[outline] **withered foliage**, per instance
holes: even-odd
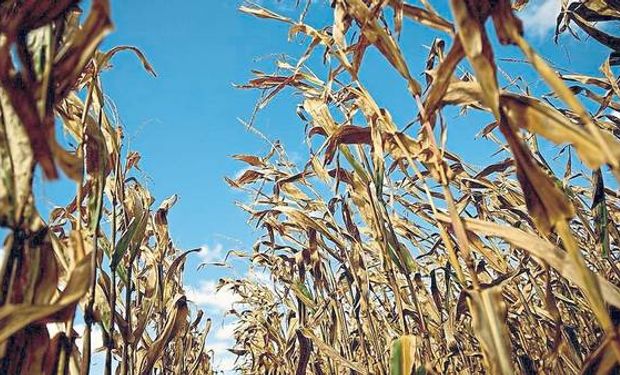
[[[260,73],[243,87],[263,90],[260,109],[286,87],[302,97],[298,113],[308,127],[309,160],[297,171],[278,144],[267,156],[236,155],[249,169],[230,185],[250,191],[255,202],[242,206],[263,233],[252,252],[253,267],[265,270],[272,282],[264,283],[251,278],[223,281],[243,298],[232,312],[239,320],[235,333],[238,369],[245,374],[287,374],[554,373],[607,373],[619,366],[620,340],[617,329],[620,298],[619,244],[620,197],[615,189],[620,172],[619,105],[618,76],[609,68],[617,63],[615,39],[594,28],[594,22],[616,20],[620,7],[616,0],[565,2],[558,20],[558,32],[568,29],[570,21],[616,52],[601,65],[601,75],[557,74],[525,39],[518,12],[528,1],[492,0],[450,0],[451,17],[438,13],[427,0],[414,5],[400,0],[333,0],[333,24],[313,27],[303,20],[308,8],[300,4],[301,18],[290,18],[250,3],[240,9],[247,14],[289,25],[291,37],[305,36],[310,43],[298,61],[280,60],[276,75]],[[414,126],[394,122],[388,108],[381,108],[357,75],[369,49],[375,48],[403,79],[410,94],[408,102],[418,113]],[[453,116],[444,116],[455,105],[467,119],[472,111],[486,112],[491,121],[480,135],[495,144],[506,159],[476,168],[445,146]],[[503,85],[494,52],[503,45],[512,45],[552,93],[543,97],[513,84]],[[438,35],[428,54],[418,46],[398,43],[405,21],[433,29]],[[322,53],[326,74],[314,74],[308,66],[312,54]],[[423,84],[406,61],[426,59]],[[561,150],[539,147],[539,141],[562,145]],[[474,126],[480,115],[458,126]]]
[[[91,354],[98,350],[106,351],[105,374],[127,374],[174,373],[211,374],[210,356],[203,347],[211,322],[201,323],[204,314],[188,306],[182,281],[184,261],[193,250],[182,252],[174,246],[168,231],[167,214],[177,199],[173,196],[154,207],[154,199],[132,174],[140,159],[139,154],[122,149],[123,132],[106,103],[100,77],[115,53],[125,50],[134,51],[149,73],[155,73],[140,51],[133,47],[121,46],[106,52],[96,48],[112,27],[108,0],[93,0],[87,13],[82,16],[78,1],[11,1],[0,2],[0,225],[7,230],[0,270],[0,374],[87,374],[91,367]],[[76,195],[67,206],[54,208],[47,220],[38,213],[32,187],[37,164],[46,179],[59,179],[61,171],[76,183]],[[67,148],[54,133],[57,126],[70,136],[75,147]],[[100,326],[104,343],[102,348],[93,348],[93,325]],[[75,330],[82,320],[85,327],[81,333]],[[81,335],[82,348],[75,344]]]
[[[562,12],[558,17],[555,40],[557,42],[559,34],[566,31],[579,39],[578,33],[571,28],[571,21],[592,38],[612,50],[609,57],[609,62],[611,66],[620,65],[620,36],[612,35],[605,31],[617,27],[620,20],[619,2],[613,0],[609,1],[603,0],[581,0],[577,1],[562,1]],[[612,27],[604,27],[608,25]]]

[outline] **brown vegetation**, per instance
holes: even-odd
[[[309,160],[298,170],[277,142],[267,156],[236,155],[249,168],[229,185],[252,192],[253,204],[242,207],[264,232],[251,253],[252,266],[266,271],[274,284],[268,286],[253,279],[222,279],[221,286],[231,287],[243,298],[231,313],[239,320],[235,332],[238,371],[247,374],[571,373],[610,373],[620,362],[619,311],[620,196],[607,171],[620,178],[619,83],[611,67],[620,64],[618,39],[599,25],[620,20],[620,7],[615,0],[583,0],[563,5],[556,32],[585,33],[612,51],[596,76],[556,73],[525,39],[517,13],[528,1],[450,0],[454,24],[423,0],[420,7],[398,0],[333,0],[333,24],[321,28],[306,24],[304,16],[312,2],[300,3],[297,20],[254,5],[242,6],[242,12],[289,25],[291,35],[304,35],[311,42],[297,62],[279,61],[277,74],[259,74],[243,87],[263,90],[260,109],[287,87],[303,98],[297,114],[308,126]],[[122,45],[107,52],[96,49],[111,26],[108,1],[94,0],[80,25],[78,1],[8,1],[0,2],[0,225],[8,230],[0,270],[0,374],[89,373],[94,325],[104,334],[105,374],[212,374],[211,357],[203,348],[211,322],[188,305],[182,281],[184,262],[191,252],[175,248],[168,231],[167,214],[177,199],[174,195],[159,204],[132,174],[140,159],[138,152],[122,149],[123,133],[104,98],[100,75],[118,51],[133,51],[149,73],[156,74],[140,50]],[[381,108],[358,76],[368,48],[376,48],[403,79],[418,117],[413,125],[396,124],[387,108]],[[451,119],[444,113],[453,105],[467,118],[474,109],[490,116],[480,135],[495,144],[506,159],[476,168],[446,146]],[[543,96],[499,78],[493,46],[512,44],[553,93]],[[76,182],[75,199],[44,218],[37,212],[32,188],[36,165],[48,180],[65,176]],[[404,21],[418,23],[438,33],[425,60],[422,84],[406,62],[418,52],[398,44]],[[328,73],[314,74],[305,63],[321,49]],[[74,139],[75,148],[64,147],[55,134],[57,123]],[[563,145],[558,151],[539,147],[539,141]],[[84,332],[75,331],[76,315],[83,314]]]
[[[611,66],[617,64],[618,39],[595,28],[593,21],[620,21],[620,7],[615,1],[587,0],[564,6],[558,21],[558,34],[576,25],[614,51],[596,77],[577,74],[558,75],[524,38],[522,24],[516,12],[528,1],[451,0],[454,25],[424,0],[419,7],[399,0],[333,0],[333,25],[318,27],[305,23],[303,7],[298,21],[252,4],[241,8],[247,14],[290,25],[290,34],[307,36],[308,48],[297,62],[279,61],[276,75],[260,73],[245,86],[265,91],[259,109],[285,88],[292,88],[302,99],[298,114],[310,126],[307,134],[310,159],[300,170],[294,169],[278,145],[265,157],[237,155],[250,168],[230,185],[250,191],[256,203],[243,207],[265,235],[255,244],[251,262],[265,269],[275,283],[273,288],[249,279],[223,280],[244,298],[234,313],[240,321],[235,333],[241,373],[262,374],[558,373],[609,373],[620,361],[620,340],[617,329],[620,299],[618,259],[620,203],[617,191],[606,187],[604,168],[620,177],[619,119],[611,112],[620,106],[620,90]],[[412,127],[393,122],[388,108],[381,108],[358,76],[367,49],[376,48],[405,81],[418,118]],[[458,106],[465,117],[473,110],[487,112],[493,120],[480,134],[506,153],[505,160],[476,168],[446,147],[451,118],[443,115],[447,106]],[[514,45],[553,94],[541,97],[499,78],[493,45]],[[405,58],[420,59],[419,47],[399,45],[398,38],[403,22],[414,22],[436,30],[437,36],[426,59],[423,84],[417,81]],[[311,55],[322,51],[328,74],[314,74],[306,64]],[[566,163],[548,162],[557,151],[545,152],[537,146],[541,139],[565,146],[558,151]],[[591,112],[579,101],[578,95],[594,102],[595,110]],[[325,139],[316,150],[317,138]]]
[[[106,350],[105,374],[127,374],[172,373],[211,374],[210,359],[203,349],[211,321],[201,324],[202,311],[191,312],[183,291],[182,272],[186,256],[195,250],[180,252],[169,238],[166,216],[177,197],[165,199],[157,209],[151,194],[130,174],[138,165],[140,154],[122,148],[123,132],[106,105],[100,75],[115,54],[124,50],[134,51],[150,73],[156,74],[138,49],[124,46],[107,51],[97,51],[97,46],[111,27],[108,1],[94,0],[81,25],[78,1],[2,1],[0,7],[0,225],[8,229],[0,272],[0,374],[87,374],[90,369],[90,358],[95,349]],[[37,213],[32,187],[36,164],[47,179],[58,179],[60,170],[76,183],[76,197],[65,207],[55,208],[47,221]],[[63,149],[55,135],[55,121],[59,121],[77,145],[74,149]],[[81,348],[77,347],[74,323],[81,310],[85,324]],[[94,324],[99,325],[104,337],[104,348],[92,348],[92,333]]]

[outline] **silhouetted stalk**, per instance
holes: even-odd
[[[99,179],[100,170],[87,172],[95,174],[91,178],[96,179],[95,183],[96,189],[91,194],[95,194],[95,210],[92,216],[88,218],[93,237],[93,245],[91,263],[90,285],[88,298],[84,313],[85,327],[83,342],[82,360],[80,374],[88,374],[90,370],[91,353],[92,327],[94,320],[94,306],[96,290],[97,276],[98,240],[102,210],[103,198],[103,187],[104,181]],[[89,157],[86,153],[86,143],[84,137],[86,137],[86,118],[95,85],[91,83],[85,105],[83,115],[82,122],[84,125],[82,142],[83,146],[82,151],[85,158]],[[99,108],[98,115],[98,126],[101,127],[103,108]],[[78,207],[81,215],[81,200],[79,200]],[[96,166],[100,169],[104,166]],[[82,186],[79,187],[81,192]]]
[[[132,280],[132,267],[133,259],[130,259],[127,268],[127,283],[125,293],[125,319],[127,326],[128,332],[132,332],[131,309]],[[131,375],[133,372],[130,359],[131,355],[130,350],[130,346],[129,342],[124,338],[123,357],[123,362],[122,375]]]
[[[109,305],[111,314],[110,315],[110,325],[106,345],[105,375],[112,375],[112,351],[114,347],[115,312],[116,310],[116,275],[117,277],[116,267],[111,267],[111,285]],[[114,192],[112,199],[112,217],[111,240],[111,247],[110,254],[114,254],[116,247],[116,233],[117,227],[116,218],[117,214],[116,209],[117,203],[116,192]],[[115,177],[115,187],[117,186],[118,170],[118,161],[117,161]]]

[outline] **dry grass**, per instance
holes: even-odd
[[[620,21],[620,9],[614,1],[586,0],[563,7],[558,33],[576,25],[615,51],[601,66],[601,76],[558,75],[523,37],[522,25],[515,11],[528,1],[451,0],[453,25],[426,1],[417,7],[399,0],[333,0],[333,24],[327,27],[305,24],[303,2],[297,20],[251,4],[240,8],[244,13],[290,25],[290,34],[307,36],[308,48],[297,62],[279,61],[277,74],[259,74],[243,87],[263,90],[259,109],[287,87],[302,97],[298,114],[310,126],[307,134],[310,159],[297,171],[277,144],[268,156],[237,155],[250,168],[229,185],[250,191],[255,203],[243,207],[264,234],[255,245],[251,263],[271,275],[272,287],[251,279],[223,280],[222,284],[236,289],[243,299],[233,313],[239,320],[235,333],[239,371],[246,374],[273,374],[568,373],[607,373],[618,367],[620,344],[617,329],[620,298],[618,261],[620,202],[617,190],[606,187],[604,168],[620,176],[620,142],[617,137],[620,121],[612,113],[620,104],[619,80],[610,67],[618,63],[616,39],[594,28],[592,21]],[[392,120],[388,108],[380,108],[357,75],[368,48],[376,48],[405,81],[410,95],[409,102],[418,112],[417,123],[408,129]],[[447,106],[486,112],[493,120],[482,132],[507,158],[476,169],[445,146],[451,119],[443,114]],[[491,39],[514,46],[554,94],[550,97],[537,97],[517,86],[501,87]],[[439,36],[426,58],[425,84],[417,81],[404,56],[419,59],[420,47],[399,45],[397,37],[404,22],[414,22],[435,30]],[[305,65],[311,55],[322,52],[328,73],[317,76]],[[558,149],[547,152],[537,146],[540,138],[563,146],[559,152],[566,164],[551,161]],[[589,112],[579,97],[593,101],[596,110]],[[466,71],[465,60],[473,72],[457,75],[456,71]]]

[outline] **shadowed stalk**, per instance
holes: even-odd
[[[115,345],[114,341],[116,300],[116,286],[117,282],[116,280],[117,274],[116,267],[111,267],[110,271],[111,275],[111,284],[109,302],[108,300],[110,311],[110,323],[109,334],[107,338],[106,347],[105,375],[112,375],[112,351]],[[117,214],[117,193],[113,190],[112,197],[112,208],[111,241],[112,248],[109,253],[114,254],[116,247]],[[117,187],[118,180],[119,166],[117,161],[115,168],[114,186]]]
[[[127,280],[125,292],[125,313],[124,315],[125,321],[128,327],[128,331],[131,332],[131,311],[132,307],[131,300],[132,291],[131,293],[132,285],[132,267],[131,262],[127,262],[127,268],[126,266],[127,276]],[[124,342],[123,350],[122,355],[122,362],[121,373],[124,375],[131,375],[132,371],[130,359],[130,347],[129,343],[126,338],[123,338]]]
[[[91,275],[89,292],[84,314],[85,327],[81,373],[87,375],[90,371],[90,362],[92,354],[92,326],[94,322],[94,308],[97,279],[97,264],[99,257],[99,238],[100,224],[102,213],[104,186],[105,181],[103,177],[105,167],[99,163],[94,163],[87,160],[86,164],[95,165],[96,170],[86,170],[91,175],[90,180],[95,186],[89,197],[94,203],[94,210],[89,212],[89,229],[93,237],[93,244],[91,264]],[[85,143],[83,150],[86,158],[98,160],[100,155],[90,155],[90,150],[87,151]],[[98,110],[97,125],[99,129],[101,128],[102,116],[104,110],[102,106]],[[92,96],[94,88],[94,83],[86,100],[87,104]],[[90,137],[85,126],[84,133],[85,137]],[[88,140],[91,142],[98,142],[94,140]],[[88,106],[83,110],[88,111]],[[83,120],[87,116],[84,113]],[[89,208],[92,203],[89,203]]]

